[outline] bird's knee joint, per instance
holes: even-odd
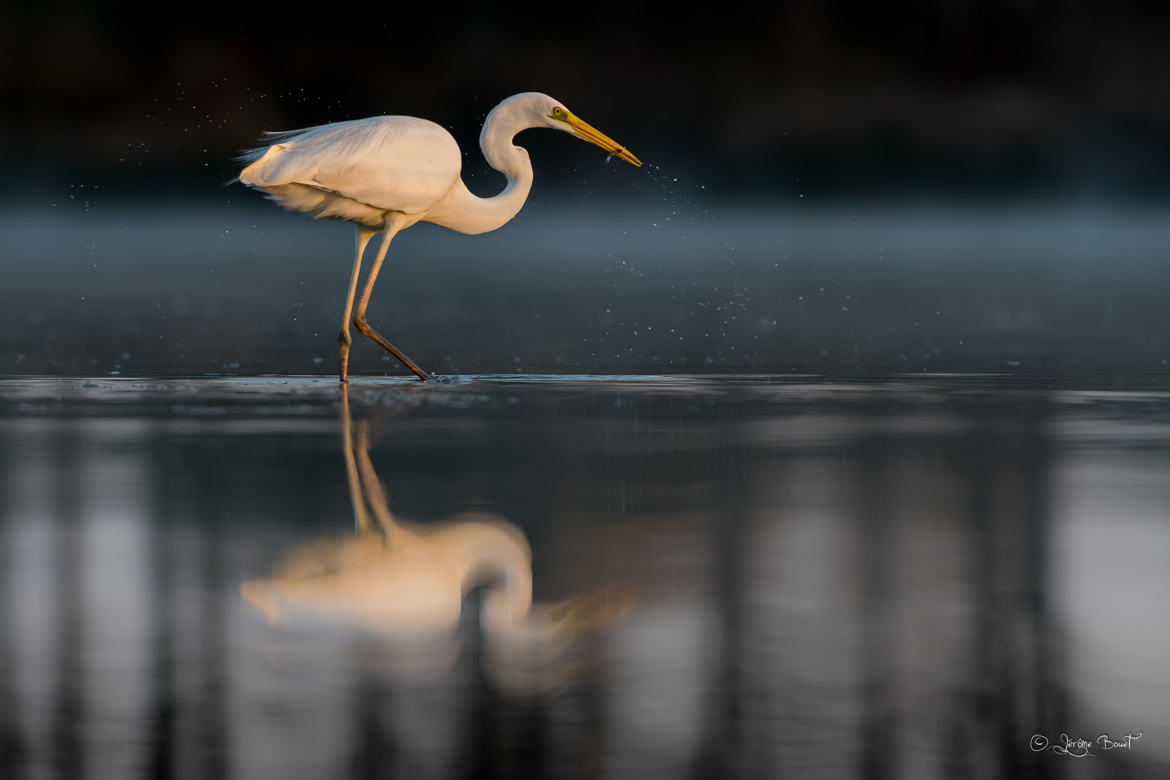
[[[370,328],[367,321],[364,317],[356,316],[352,322],[361,334],[368,335]]]
[[[349,347],[352,343],[352,338],[349,332],[348,328],[343,328],[339,331],[338,342],[343,347]]]

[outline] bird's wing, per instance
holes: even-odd
[[[328,191],[376,208],[414,214],[426,211],[441,199],[459,177],[461,162],[458,146],[448,132],[433,122],[412,117],[386,116],[332,124],[275,135],[276,143],[258,152],[259,156],[240,173],[240,181],[251,186],[267,188],[290,184],[300,184]]]

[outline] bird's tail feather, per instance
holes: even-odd
[[[263,145],[247,149],[241,150],[231,158],[234,163],[245,168],[263,157],[273,145],[289,139],[304,132],[304,130],[293,130],[289,131],[263,131],[260,141]],[[225,182],[224,187],[241,182],[240,174]]]

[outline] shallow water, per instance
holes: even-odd
[[[517,218],[499,231],[470,237],[421,223],[396,237],[372,297],[368,320],[425,369],[441,373],[736,373],[812,372],[826,376],[887,375],[904,372],[1051,372],[1081,377],[1110,373],[1170,373],[1170,262],[1170,220],[1164,208],[1023,207],[987,209],[952,206],[833,208],[779,204],[687,206],[665,196],[635,203],[559,204],[534,197]],[[0,290],[0,372],[7,375],[136,376],[330,373],[337,361],[337,339],[352,262],[353,228],[281,212],[255,195],[229,187],[218,205],[101,202],[83,212],[63,203],[51,209],[0,207],[0,255],[6,262]],[[381,349],[356,333],[351,368],[358,376],[399,372],[399,365]]]
[[[1128,391],[1050,388],[1013,378],[976,375],[893,377],[881,382],[827,383],[815,376],[462,377],[439,383],[357,379],[345,403],[329,378],[0,380],[0,777],[128,777],[764,777],[1157,776],[1170,767],[1165,728],[1170,721],[1170,574],[1170,394],[1155,382],[1118,378]],[[468,512],[493,516],[509,551],[531,549],[532,612],[507,630],[491,619],[491,598],[526,568],[462,580],[433,561],[438,538],[473,538]],[[1062,733],[1092,742],[1093,759],[1055,753]],[[1105,750],[1096,739],[1140,734],[1130,747]],[[390,526],[377,519],[379,482],[389,495]]]

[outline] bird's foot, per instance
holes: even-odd
[[[399,360],[404,366],[410,370],[423,382],[429,381],[433,378],[423,370],[408,357],[388,342],[385,338],[369,325],[360,312],[353,321],[359,332],[373,340]]]

